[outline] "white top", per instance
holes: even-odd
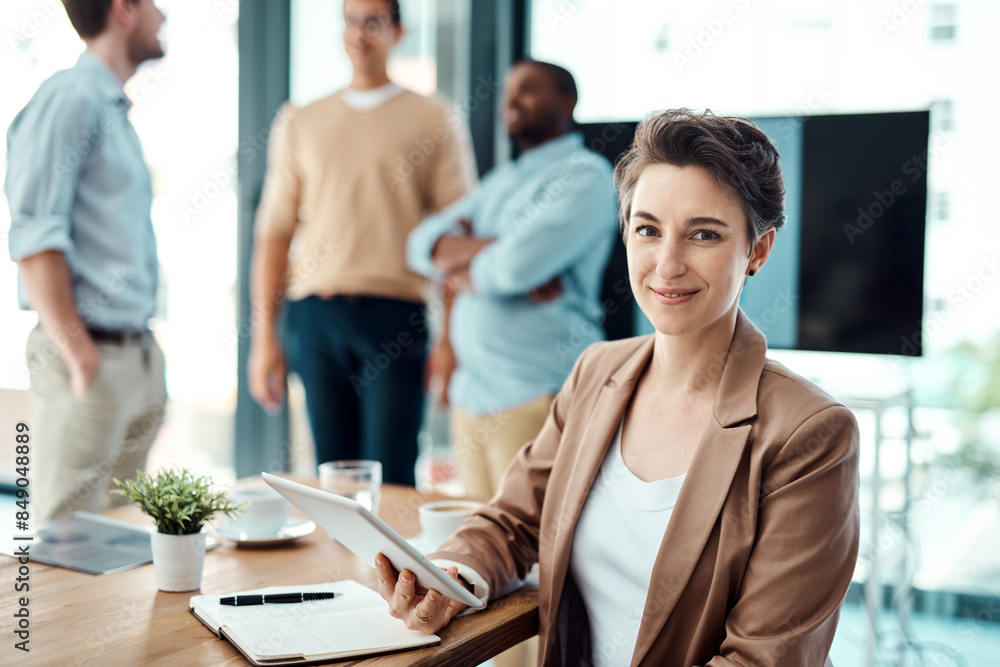
[[[685,476],[649,482],[642,481],[626,466],[621,453],[621,422],[584,506],[575,530],[569,566],[584,601],[591,630],[593,666],[629,665],[634,651],[655,560]]]
[[[354,109],[361,111],[366,111],[375,108],[405,90],[392,82],[378,88],[359,90],[360,89],[345,88],[340,92],[340,96],[343,101]]]
[[[686,475],[652,482],[644,482],[628,469],[621,454],[621,422],[617,430],[583,508],[575,530],[569,567],[583,598],[590,625],[593,652],[592,659],[594,667],[629,664],[634,650],[654,564],[668,523]],[[486,604],[490,598],[499,598],[519,588],[524,582],[515,577],[505,591],[494,594],[480,574],[465,565],[444,559],[434,559],[434,563],[440,567],[457,566],[460,575],[474,586],[473,594]],[[469,608],[462,615],[480,610]]]

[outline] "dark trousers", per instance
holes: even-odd
[[[322,298],[313,296],[288,304],[289,360],[305,387],[307,408],[315,443],[317,462],[358,458],[379,460],[383,465],[383,482],[414,486],[414,469],[418,451],[417,437],[423,414],[423,371],[427,348],[423,304],[389,299],[362,296]]]

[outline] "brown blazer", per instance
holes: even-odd
[[[656,559],[631,665],[663,667],[784,665],[802,667],[829,665],[828,654],[857,557],[859,537],[857,425],[851,412],[810,383],[765,357],[766,339],[740,311],[729,355],[706,373],[722,373],[713,415],[691,464]],[[575,524],[639,377],[652,355],[653,336],[596,344],[579,357],[536,440],[524,447],[512,464],[497,495],[433,556],[461,562],[482,574],[495,592],[505,591],[516,577],[526,575],[536,559],[540,564],[539,626],[541,665],[584,665],[599,647],[589,647],[586,617],[568,569]],[[664,424],[664,440],[669,443],[669,424]]]

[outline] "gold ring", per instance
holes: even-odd
[[[417,614],[417,611],[415,606],[413,609],[413,614],[420,622],[425,624],[428,623],[431,617],[429,616],[423,617]]]

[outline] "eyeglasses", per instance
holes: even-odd
[[[379,33],[391,23],[391,19],[388,13],[384,12],[380,13],[363,16],[351,16],[345,15],[344,19],[345,29],[350,30],[354,28],[361,28],[366,34],[373,35]]]

